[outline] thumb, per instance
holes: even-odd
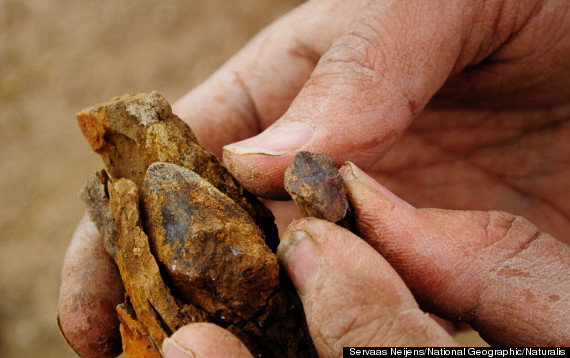
[[[340,357],[344,346],[451,346],[457,345],[438,323],[420,310],[414,298],[402,280],[386,261],[365,242],[350,232],[329,222],[312,218],[294,221],[284,235],[278,250],[278,255],[301,298],[311,336],[320,357]]]
[[[338,165],[349,159],[365,169],[375,163],[403,133],[415,115],[419,113],[452,72],[462,48],[462,25],[468,12],[455,2],[437,1],[414,2],[400,1],[369,2],[365,10],[321,58],[313,73],[287,111],[278,121],[258,136],[226,146],[224,150],[224,163],[245,187],[259,196],[274,198],[283,196],[283,172],[298,150],[327,153]]]
[[[175,332],[171,337],[164,340],[162,348],[163,352],[165,358],[253,358],[248,350],[240,340],[228,331],[220,327],[210,323],[197,323],[185,326]]]

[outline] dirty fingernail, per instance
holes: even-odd
[[[309,235],[303,231],[289,231],[284,234],[277,253],[281,262],[284,266],[289,276],[296,287],[300,296],[304,296],[310,293],[313,287],[314,282],[319,272],[319,264],[316,249]]]
[[[394,203],[403,205],[410,208],[414,208],[414,207],[402,199],[397,196],[389,190],[367,174],[351,162],[347,161],[340,170],[339,170],[344,180],[348,182],[350,177],[351,176],[364,185],[377,191],[388,200]]]
[[[163,354],[165,358],[196,358],[196,356],[189,348],[183,347],[180,343],[175,340],[170,338],[166,338],[163,342],[162,348]]]
[[[288,121],[282,124],[268,129],[256,136],[242,141],[225,146],[223,150],[238,154],[263,154],[273,156],[282,155],[302,148],[306,142],[310,139],[313,133],[313,129],[307,123],[300,121]]]

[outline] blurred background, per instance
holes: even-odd
[[[85,209],[76,194],[87,177],[103,165],[101,160],[91,151],[78,129],[74,114],[83,108],[109,99],[119,94],[157,90],[172,102],[202,81],[241,47],[261,28],[302,1],[298,0],[121,0],[78,1],[66,0],[0,0],[0,317],[0,357],[75,357],[57,330],[55,319],[62,262],[70,236]]]
[[[302,2],[298,0],[121,0],[78,1],[66,0],[0,0],[0,286],[0,357],[75,357],[58,332],[55,319],[63,256],[74,229],[85,209],[76,194],[87,177],[102,166],[101,159],[91,151],[78,129],[74,114],[84,108],[122,94],[157,90],[172,102],[202,81],[238,50],[258,31],[273,20]],[[462,344],[475,345],[481,341],[466,339]]]

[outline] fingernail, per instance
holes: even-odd
[[[165,358],[196,358],[196,356],[189,348],[183,347],[180,343],[175,340],[170,338],[166,338],[163,342],[162,348],[163,354]]]
[[[340,170],[343,179],[348,180],[343,177],[347,174],[352,176],[359,182],[363,184],[368,187],[377,191],[383,196],[390,201],[411,208],[415,208],[408,203],[397,196],[385,187],[383,186],[351,162],[347,161]]]
[[[313,129],[307,123],[300,121],[288,121],[282,124],[268,129],[256,136],[249,139],[228,145],[222,149],[237,154],[264,154],[274,156],[282,155],[302,148],[306,142],[310,139],[313,133]]]
[[[296,288],[300,296],[305,296],[311,292],[315,280],[319,271],[319,265],[315,247],[309,235],[303,231],[287,231],[283,236],[281,243],[279,245],[277,253],[280,260]]]

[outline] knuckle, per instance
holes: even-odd
[[[362,307],[361,314],[350,316],[338,323],[335,334],[320,332],[319,339],[329,354],[341,351],[343,346],[379,346],[406,345],[410,343],[410,336],[416,341],[429,342],[434,338],[433,327],[428,325],[425,319],[425,314],[417,306],[397,309],[393,307],[382,306],[376,303],[373,307]]]
[[[493,246],[496,245],[513,250],[517,253],[522,251],[527,248],[530,243],[539,237],[542,233],[535,225],[523,217],[504,212],[496,211],[492,211],[488,213],[488,222],[486,228],[486,232],[489,244]]]
[[[350,70],[350,72],[362,75],[363,77],[374,78],[376,73],[382,73],[382,68],[378,68],[384,62],[381,50],[382,46],[378,42],[379,40],[373,35],[369,33],[364,33],[364,31],[349,31],[332,46],[330,50],[322,60],[322,64],[331,67],[339,67],[343,69]],[[371,30],[370,32],[375,33]]]
[[[398,314],[399,310],[390,304],[382,304],[382,300],[373,300],[348,294],[338,296],[327,302],[326,307],[317,308],[312,317],[320,316],[324,321],[312,321],[312,335],[320,353],[326,356],[334,356],[342,351],[342,346],[368,346],[382,344],[391,339],[398,338],[403,328],[403,322]],[[330,314],[334,311],[332,321]],[[324,315],[322,309],[327,311]]]
[[[375,89],[389,71],[386,71],[386,59],[382,51],[386,47],[382,45],[380,37],[372,27],[361,26],[357,29],[348,31],[332,45],[330,49],[323,55],[318,65],[313,74],[309,83],[313,82],[326,86],[328,82],[335,85],[343,85],[356,88],[360,90]]]
[[[319,351],[327,356],[333,356],[337,353],[342,351],[342,346],[369,346],[378,344],[375,339],[376,333],[380,328],[379,326],[383,324],[379,319],[372,319],[366,314],[360,314],[349,319],[345,319],[340,322],[336,322],[334,330],[330,325],[319,332],[315,338],[316,343],[320,347]]]

